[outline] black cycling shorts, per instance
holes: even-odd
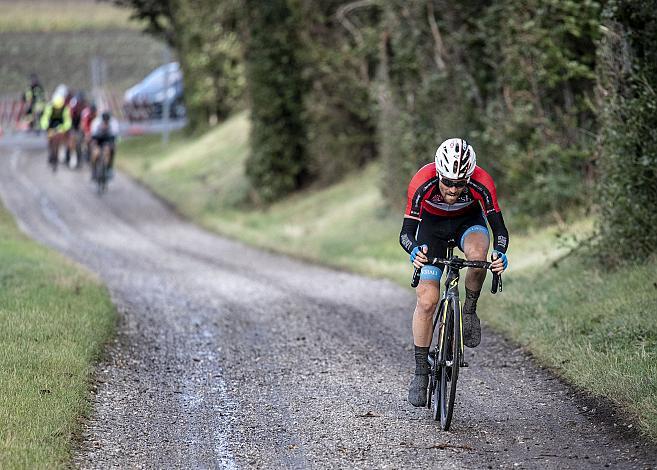
[[[115,136],[111,135],[95,135],[97,136],[92,136],[92,138],[97,144],[97,145],[102,147],[105,144],[109,144],[113,146],[113,145],[115,141]]]
[[[454,217],[446,217],[423,213],[416,237],[418,245],[427,245],[428,249],[427,258],[446,257],[448,244],[451,241],[463,251],[463,241],[466,235],[472,232],[485,232],[490,240],[490,236],[483,213],[477,209],[466,214]],[[438,270],[425,266],[421,273],[421,280],[439,280],[445,265],[438,265]]]
[[[59,119],[51,119],[48,124],[48,130],[52,129],[56,129],[58,127],[63,124],[63,120]]]

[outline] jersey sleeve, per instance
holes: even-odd
[[[422,167],[411,180],[408,187],[407,194],[407,203],[404,215],[405,217],[420,220],[421,209],[422,203],[426,195],[433,186],[437,183],[438,179],[435,172],[435,167],[433,162]]]
[[[52,112],[52,105],[47,105],[41,117],[41,121],[40,122],[42,130],[47,130],[49,126],[51,116]]]
[[[101,122],[101,120],[99,116],[97,116],[92,122],[90,127],[91,129],[91,134],[95,137],[98,133]]]
[[[473,195],[480,203],[493,233],[493,248],[498,251],[505,253],[508,248],[509,236],[498,202],[496,190],[494,182],[491,176],[478,166],[469,183]]]
[[[435,167],[432,163],[426,165],[419,170],[410,181],[407,191],[407,202],[399,240],[400,244],[408,254],[410,253],[417,244],[415,236],[421,217],[421,209],[422,203],[427,193],[437,180],[435,171]]]
[[[63,131],[67,131],[71,129],[72,125],[72,120],[71,111],[69,107],[65,105],[62,116],[63,118],[63,122],[61,126],[61,130]]]
[[[500,208],[498,203],[496,189],[493,179],[488,173],[479,167],[477,167],[469,183],[470,188],[473,189],[473,196],[479,200],[486,216],[492,212],[500,212]]]

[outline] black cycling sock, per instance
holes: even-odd
[[[476,309],[477,301],[480,295],[481,290],[477,291],[472,291],[466,287],[465,289],[466,293],[466,297],[463,308],[463,313],[468,314],[475,313]]]
[[[429,351],[429,347],[423,347],[415,346],[415,359],[416,365],[415,374],[428,374],[429,370],[428,357]]]

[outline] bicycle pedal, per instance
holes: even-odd
[[[465,368],[469,367],[469,363],[466,361],[462,361],[460,367],[464,367]]]

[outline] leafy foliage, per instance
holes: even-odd
[[[456,136],[466,137],[474,144],[482,165],[495,176],[501,190],[512,197],[522,210],[531,214],[555,211],[565,204],[586,202],[586,192],[577,186],[590,174],[591,151],[594,142],[595,118],[592,100],[595,81],[595,42],[598,32],[599,3],[593,1],[565,2],[554,0],[506,0],[498,2],[472,1],[460,2],[457,9],[450,2],[429,1],[389,6],[384,26],[388,39],[382,50],[383,83],[388,101],[381,106],[383,156],[392,172],[383,180],[391,202],[398,199],[401,188],[393,181],[431,160],[433,152],[442,140]]]
[[[602,128],[600,146],[600,177],[598,186],[601,197],[601,212],[598,224],[600,241],[607,262],[613,264],[639,259],[657,251],[657,227],[654,223],[654,214],[657,207],[657,96],[655,90],[657,86],[657,53],[654,46],[657,42],[657,1],[614,0],[608,3],[604,15],[606,33],[600,49],[600,80],[602,111]]]
[[[180,1],[177,7],[177,20],[185,25],[177,34],[180,49],[185,52],[179,55],[185,71],[185,82],[186,104],[191,110],[190,117],[193,129],[205,125],[209,122],[225,120],[231,112],[243,107],[243,98],[245,90],[245,80],[241,45],[237,30],[237,13],[230,2],[201,1],[189,2]]]
[[[375,157],[382,159],[380,187],[388,206],[401,207],[408,178],[423,164],[431,160],[436,147],[447,137],[465,136],[477,149],[479,163],[493,175],[508,208],[529,222],[560,218],[564,208],[591,206],[596,177],[602,201],[600,233],[606,244],[618,239],[636,247],[637,255],[653,251],[657,241],[654,225],[647,225],[657,200],[655,174],[655,87],[657,62],[655,54],[657,0],[465,0],[456,3],[445,0],[390,1],[368,0],[277,0],[270,2],[193,0],[113,0],[136,9],[137,16],[148,21],[150,30],[166,39],[178,51],[189,83],[187,98],[200,122],[212,115],[222,119],[239,106],[247,83],[253,122],[248,175],[260,201],[271,201],[312,181],[330,183]],[[595,99],[596,84],[601,88],[600,101]]]
[[[351,3],[343,0],[302,0],[296,4],[295,9],[303,20],[299,22],[302,41],[304,76],[310,85],[304,99],[304,113],[306,117],[311,178],[321,184],[334,182],[378,156],[378,149],[376,135],[376,109],[370,92],[371,78],[368,65],[372,60],[372,45],[376,43],[376,30],[373,26],[372,15],[376,16],[376,10],[362,10],[349,19],[358,22],[359,41],[352,41],[348,31],[341,26],[342,9]]]
[[[238,24],[239,16],[237,0],[196,0],[192,2],[185,0],[112,0],[115,4],[133,9],[133,17],[145,23],[147,32],[161,38],[175,51],[184,73],[185,81],[185,101],[192,130],[201,127],[213,121],[223,120],[232,112],[242,107],[245,88],[241,42],[239,36]]]
[[[246,68],[251,104],[251,154],[247,163],[247,174],[256,192],[254,196],[257,200],[268,202],[287,194],[302,186],[308,176],[308,157],[306,149],[306,129],[303,118],[303,97],[307,87],[301,75],[298,54],[301,46],[297,32],[297,19],[285,0],[272,0],[264,3],[256,0],[245,1],[248,14],[246,42]]]

